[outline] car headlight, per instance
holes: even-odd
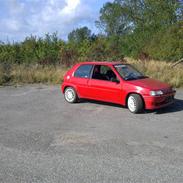
[[[163,92],[160,90],[156,91],[150,91],[150,95],[153,96],[163,95]]]

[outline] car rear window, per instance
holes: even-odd
[[[92,65],[86,64],[87,65],[82,65],[75,71],[74,76],[74,77],[83,78],[89,78],[90,76],[91,71],[92,67]]]

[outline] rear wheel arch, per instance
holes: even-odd
[[[63,92],[65,92],[65,91],[68,87],[72,87],[75,91],[77,91],[75,86],[71,85],[67,85],[65,86],[64,87]]]
[[[77,94],[77,95],[79,99],[79,94],[76,86],[72,85],[69,85],[69,84],[65,86],[63,90],[63,94],[68,87],[72,87],[75,91]]]

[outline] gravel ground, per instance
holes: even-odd
[[[131,114],[127,109],[120,106],[92,101],[86,101],[76,104],[70,104],[66,103],[60,91],[58,86],[31,85],[20,87],[8,87],[0,88],[0,182],[5,183],[21,182],[32,183],[52,183],[56,182],[67,183],[127,183],[183,183],[183,90],[178,90],[177,92],[175,104],[167,108],[155,111],[149,111],[143,114]]]

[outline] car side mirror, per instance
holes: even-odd
[[[112,78],[111,81],[116,83],[119,84],[121,82],[116,78]]]

